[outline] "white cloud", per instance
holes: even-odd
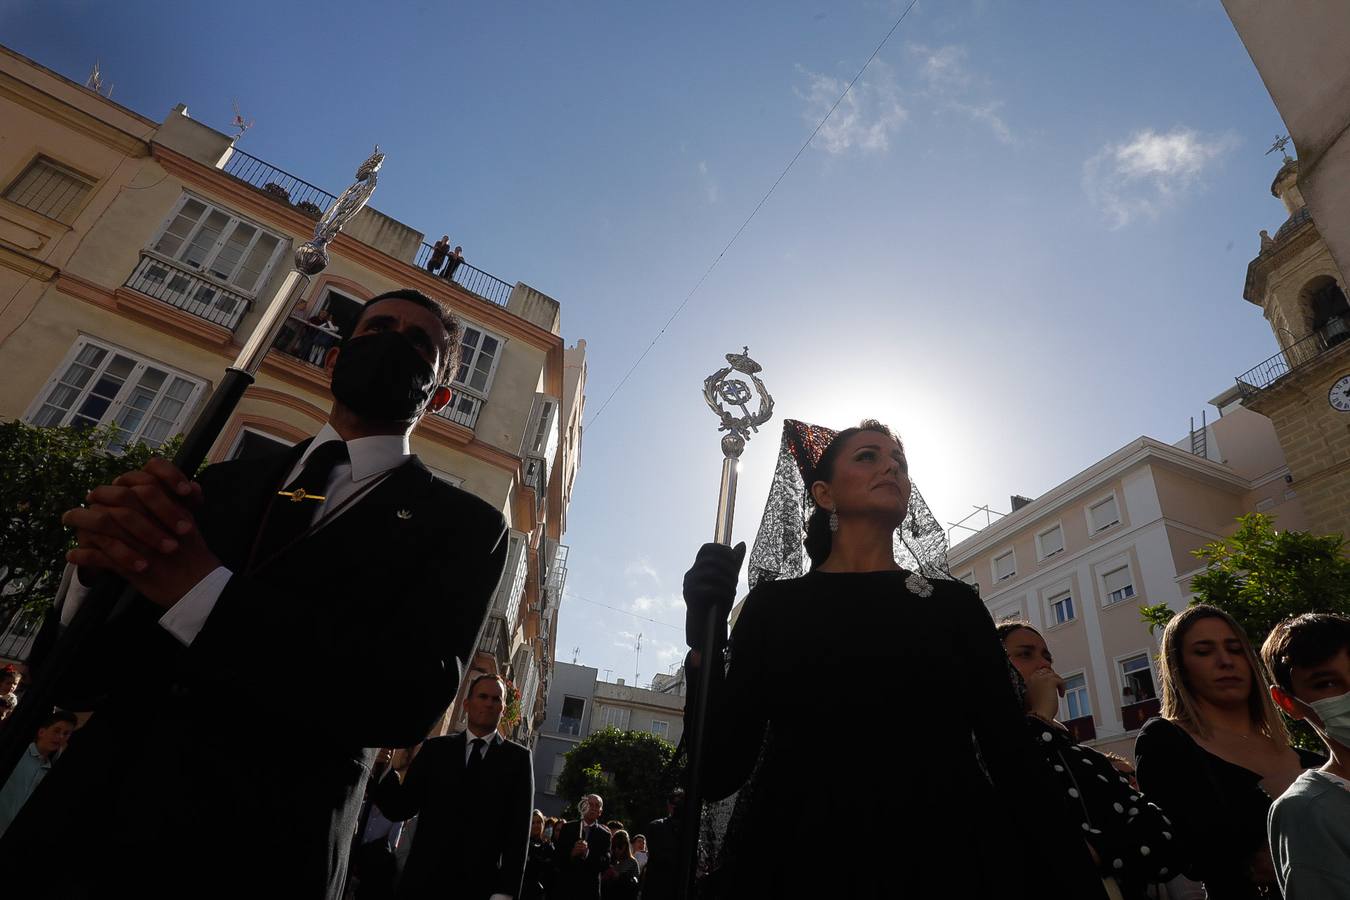
[[[625,575],[630,584],[641,581],[648,581],[659,583],[659,575],[647,557],[640,557],[629,562],[625,569]]]
[[[999,111],[1004,106],[1003,101],[986,97],[988,85],[971,70],[968,64],[968,51],[964,46],[950,45],[934,48],[910,42],[907,46],[908,53],[916,59],[920,76],[925,85],[925,93],[933,102],[935,112],[953,112],[990,129],[996,139],[1002,143],[1011,145],[1017,142],[1011,129]]]
[[[678,594],[643,594],[632,600],[631,607],[632,612],[657,618],[662,617],[658,614],[675,611],[683,611],[684,603],[682,597]],[[653,612],[659,615],[652,616]]]
[[[931,88],[945,92],[963,89],[971,84],[972,76],[966,64],[968,50],[958,45],[948,45],[935,49],[923,45],[910,43],[908,47],[909,51],[920,58],[920,73]]]
[[[1084,163],[1083,186],[1091,202],[1103,212],[1113,228],[1121,228],[1141,218],[1156,219],[1160,212],[1174,205],[1199,183],[1207,169],[1237,143],[1230,134],[1208,139],[1191,129],[1179,127],[1165,133],[1145,129],[1135,133],[1128,141],[1118,144],[1108,144]]]
[[[819,145],[832,155],[840,155],[855,150],[866,152],[883,152],[888,150],[890,136],[896,132],[909,116],[908,112],[902,104],[900,88],[893,68],[878,59],[858,81],[821,128],[817,136]],[[796,93],[805,103],[803,118],[812,129],[820,122],[849,84],[846,79],[814,72],[798,65],[798,69],[806,78],[806,87],[796,89]]]
[[[709,204],[716,204],[719,198],[719,187],[717,182],[710,174],[706,161],[701,160],[698,164],[698,170],[705,198]]]

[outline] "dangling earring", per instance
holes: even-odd
[[[832,507],[828,521],[829,530],[833,533],[837,532],[839,528],[839,520],[836,509]]]

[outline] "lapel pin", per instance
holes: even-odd
[[[406,509],[399,509],[396,514],[399,519],[404,520],[408,520],[412,518],[412,512]]]

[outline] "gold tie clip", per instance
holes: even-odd
[[[307,499],[311,500],[322,501],[326,499],[325,496],[308,493],[304,488],[298,488],[292,491],[278,491],[278,496],[289,498],[293,502],[299,502]]]

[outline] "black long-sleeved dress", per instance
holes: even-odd
[[[1261,775],[1206,751],[1183,729],[1165,718],[1152,718],[1142,728],[1135,745],[1136,767],[1140,786],[1171,820],[1190,852],[1192,864],[1186,875],[1203,882],[1211,900],[1259,900],[1263,895],[1251,876],[1251,858],[1267,847],[1267,817],[1273,800],[1260,785]],[[1296,750],[1305,769],[1320,766],[1324,761],[1318,755]]]
[[[761,583],[747,597],[731,638],[729,671],[713,689],[704,777],[709,799],[725,797],[742,785],[754,766],[767,727],[771,735],[750,808],[735,828],[736,858],[726,877],[725,895],[789,897],[1104,898],[1083,841],[1064,818],[1051,772],[1035,749],[1011,682],[1008,659],[984,605],[973,590],[960,582],[924,579],[899,571],[871,573],[811,573],[799,579]],[[857,867],[855,850],[869,835],[893,828],[905,834],[873,868]]]

